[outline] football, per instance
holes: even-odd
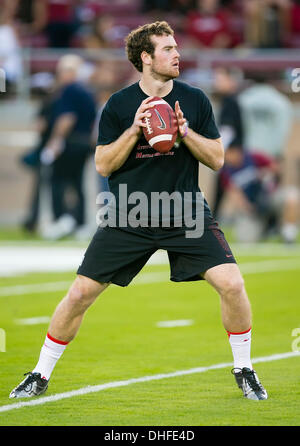
[[[171,106],[166,101],[159,97],[154,97],[152,101],[148,104],[154,104],[149,110],[151,114],[151,118],[144,118],[144,121],[147,127],[143,127],[143,133],[149,145],[159,152],[164,153],[169,152],[174,145],[177,138],[178,127],[175,113]]]

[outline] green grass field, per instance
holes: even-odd
[[[268,401],[257,402],[246,400],[235,384],[230,365],[197,373],[146,381],[106,389],[53,401],[43,401],[45,397],[102,384],[220,364],[232,362],[231,349],[220,319],[219,297],[207,283],[199,282],[177,284],[170,282],[168,265],[152,265],[145,267],[139,276],[145,279],[144,283],[134,283],[126,288],[111,286],[88,311],[77,337],[68,347],[53,372],[47,393],[34,401],[41,400],[41,404],[4,410],[4,406],[35,400],[9,400],[8,394],[23,378],[23,374],[35,366],[47,329],[47,323],[35,325],[18,325],[15,320],[29,318],[50,316],[66,290],[42,291],[43,284],[51,282],[72,282],[75,273],[33,273],[15,277],[1,277],[0,293],[0,326],[6,332],[6,352],[0,352],[0,426],[248,426],[294,426],[300,424],[300,357],[292,357],[256,363],[255,368],[269,395]],[[237,257],[245,274],[246,287],[252,304],[253,317],[252,358],[258,358],[292,351],[292,342],[297,343],[291,331],[300,326],[300,251],[286,248],[281,252],[257,254],[254,247],[252,252],[237,252]],[[157,327],[158,321],[193,320],[193,325],[168,328]],[[14,286],[40,284],[41,289],[32,293],[14,294]]]

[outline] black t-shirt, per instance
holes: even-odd
[[[227,126],[231,127],[234,133],[232,139],[229,143],[231,145],[243,145],[243,129],[241,112],[240,107],[235,96],[231,95],[227,95],[229,96],[224,96],[221,106],[220,114],[219,119],[219,123],[218,121],[219,126]]]
[[[128,158],[123,165],[109,176],[109,188],[118,201],[119,193],[119,185],[126,184],[128,196],[133,192],[140,191],[146,194],[149,199],[152,192],[166,192],[170,194],[178,191],[183,197],[184,192],[192,192],[194,197],[200,191],[198,183],[198,175],[199,163],[183,142],[176,144],[167,154],[162,154],[151,147],[142,135],[132,150]],[[99,130],[98,145],[106,145],[114,141],[127,129],[132,125],[137,110],[141,103],[147,96],[140,88],[139,82],[123,89],[112,95],[104,107],[99,124]],[[174,110],[176,100],[178,100],[185,117],[189,123],[189,127],[206,138],[217,139],[220,135],[216,126],[211,104],[206,95],[199,89],[178,81],[174,81],[172,92],[163,98]],[[205,203],[205,211],[210,212],[206,202]]]
[[[90,91],[82,84],[75,82],[65,86],[57,93],[52,106],[52,111],[50,125],[53,126],[58,118],[65,113],[71,113],[75,115],[76,119],[75,123],[68,138],[78,139],[82,134],[82,140],[86,141],[86,137],[90,137],[96,116],[96,105],[93,97]]]

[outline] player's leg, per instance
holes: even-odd
[[[101,283],[84,276],[78,275],[69,290],[67,294],[58,305],[52,317],[46,338],[41,350],[38,362],[34,369],[30,372],[25,380],[11,392],[10,397],[12,398],[29,397],[42,394],[47,390],[49,380],[52,372],[58,360],[62,355],[69,342],[76,336],[85,313],[88,308],[95,300],[107,287],[109,283]]]
[[[86,310],[107,287],[110,282],[120,286],[127,286],[143,267],[156,250],[155,242],[152,238],[151,233],[145,229],[141,228],[134,231],[127,231],[116,228],[105,227],[97,230],[91,242],[77,271],[77,277],[64,299],[60,302],[55,311],[51,321],[44,345],[43,345],[37,365],[25,380],[15,389],[10,393],[12,398],[38,395],[46,391],[49,379],[56,362],[61,356],[67,345],[75,336],[79,328]]]
[[[267,399],[267,393],[260,383],[251,363],[251,328],[252,320],[250,303],[245,288],[243,278],[237,265],[233,263],[231,264],[222,264],[209,269],[203,275],[204,279],[214,287],[220,296],[221,306],[221,314],[224,327],[228,334],[229,340],[232,350],[234,362],[234,367],[233,371],[238,385],[242,390],[245,396],[250,399],[258,400]]]
[[[67,294],[58,305],[52,317],[48,331],[52,337],[67,343],[71,341],[75,336],[79,328],[84,315],[87,309],[104,290],[108,287],[109,283],[100,283],[84,276],[78,275],[69,290]]]
[[[237,264],[233,263],[229,263],[225,264],[222,264],[209,269],[203,275],[204,279],[212,285],[220,295],[221,311],[222,319],[225,330],[228,332],[234,333],[247,331],[251,326],[251,309],[249,300],[245,288],[243,279]]]

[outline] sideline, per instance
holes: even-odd
[[[67,290],[73,281],[58,281],[56,282],[52,282],[29,284],[5,286],[0,287],[0,297],[7,297],[15,295],[38,294]],[[239,263],[239,266],[242,274],[258,274],[277,271],[300,270],[300,259],[282,259],[278,260],[267,260],[255,262]],[[140,273],[132,282],[130,286],[143,284],[165,282],[169,281],[169,274],[168,270],[163,272],[148,272]]]

